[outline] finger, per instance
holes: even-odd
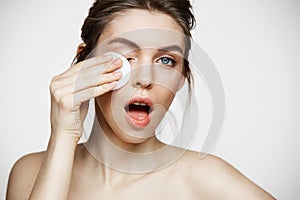
[[[96,82],[92,80],[98,80],[103,76],[103,73],[106,74],[110,72],[111,73],[116,70],[120,68],[122,64],[119,59],[119,61],[110,63],[111,64],[105,64],[108,65],[106,71],[104,66],[95,66],[85,69],[76,72],[74,69],[72,74],[67,72],[61,76],[57,76],[53,79],[51,84],[55,89],[59,89],[67,86],[71,84],[75,85],[73,86],[79,85],[80,90],[85,88],[85,86],[81,87],[80,85],[83,85],[81,81],[87,81],[91,79],[95,84]],[[116,80],[118,80],[113,78],[116,78],[111,76],[113,75],[110,75],[112,81]],[[97,86],[94,84],[90,84],[89,86]],[[108,77],[103,77],[105,78],[107,78]]]
[[[114,60],[109,64],[108,64],[107,68],[102,72],[104,73],[110,73],[118,69],[122,66],[123,63],[121,59],[118,59],[120,58]]]
[[[106,67],[106,65],[112,61],[113,59],[114,58],[110,55],[103,55],[105,56],[100,56],[91,58],[80,62],[72,66],[66,71],[60,75],[62,78],[74,75],[74,74],[78,74],[79,72],[84,70],[85,69],[96,66],[102,68],[102,71],[104,71]]]
[[[101,55],[103,56],[98,56],[87,59],[80,62],[80,63],[84,63],[87,66],[94,66],[103,64],[109,62],[113,60],[113,57],[110,55]]]
[[[119,69],[122,65],[122,61],[119,59],[115,60],[111,61],[113,62],[106,63],[100,66],[99,65],[93,66],[86,68],[82,68],[78,74],[78,76],[86,76],[86,74],[94,74],[98,75],[108,73],[110,73]]]
[[[116,70],[120,68],[121,67],[123,62],[122,61],[120,58],[115,58],[117,59],[109,59],[108,61],[103,63],[97,64],[98,63],[93,64],[93,61],[87,60],[83,61],[83,65],[80,69],[80,72],[83,72],[88,71],[94,68],[100,69],[102,73],[108,73]],[[110,55],[106,55],[109,57],[110,58]],[[84,63],[85,62],[87,63]]]
[[[81,75],[85,76],[86,73],[90,73],[99,75],[100,74],[110,73],[119,69],[122,65],[122,61],[121,59],[117,59],[107,63],[103,64],[99,66],[100,65],[85,67],[83,67],[78,74]]]
[[[84,76],[80,76],[78,80],[74,83],[71,83],[67,86],[65,87],[69,87],[69,91],[71,91],[75,93],[89,88],[96,87],[100,85],[105,84],[112,82],[117,81],[122,77],[122,73],[120,72],[112,72],[114,73],[102,74],[100,76],[96,76],[92,74],[88,74]]]
[[[84,120],[86,117],[88,112],[89,102],[90,101],[85,101],[87,102],[84,102],[81,104],[80,111],[81,109],[80,114],[81,121],[85,121]]]
[[[70,94],[79,92],[79,91],[87,89],[96,87],[101,85],[104,84],[110,83],[118,80],[122,77],[122,73],[120,72],[113,72],[115,73],[103,74],[101,76],[89,75],[91,76],[81,77],[76,82],[72,81],[70,81],[71,79],[65,81],[61,86],[56,88],[52,88],[52,91],[57,91],[62,94]]]
[[[100,86],[95,87],[84,90],[82,90],[74,94],[74,101],[73,101],[75,106],[80,106],[82,103],[87,101],[91,99],[102,95],[112,90],[116,87],[117,83],[116,81],[109,83],[100,85]]]

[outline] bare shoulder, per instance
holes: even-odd
[[[26,155],[17,160],[13,167],[10,173],[7,190],[7,199],[28,199],[29,196],[34,183],[37,176],[44,157],[44,152],[37,152],[39,153],[34,153]]]
[[[227,162],[220,158],[216,156],[208,154],[204,154],[197,152],[187,151],[182,157],[179,161],[179,165],[182,170],[185,171],[185,181],[191,183],[191,188],[193,192],[198,193],[202,196],[204,194],[209,199],[219,199],[220,195],[224,199],[275,199],[265,191],[250,180],[244,175],[231,165]]]

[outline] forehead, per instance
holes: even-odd
[[[185,37],[182,29],[174,19],[168,15],[160,12],[149,11],[145,10],[130,9],[117,15],[109,24],[98,40],[98,44],[106,44],[115,38],[125,38],[136,43],[142,48],[158,48],[164,46],[177,45],[184,49],[185,45]]]

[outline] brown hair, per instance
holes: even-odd
[[[96,0],[91,8],[90,7],[89,13],[81,29],[81,37],[83,41],[86,45],[76,56],[73,63],[77,63],[84,60],[95,47],[101,34],[117,14],[126,10],[131,9],[140,9],[152,11],[156,11],[164,13],[172,17],[181,27],[184,33],[190,39],[186,42],[187,46],[185,54],[185,58],[187,58],[191,43],[190,38],[191,34],[190,31],[194,28],[195,24],[195,20],[189,0]],[[184,66],[183,75],[186,77],[189,84],[189,89],[191,88],[192,76],[188,60],[184,58]]]

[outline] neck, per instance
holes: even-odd
[[[84,144],[88,152],[94,157],[96,162],[100,161],[102,164],[115,170],[132,173],[144,173],[154,171],[164,167],[169,164],[176,160],[184,151],[184,150],[173,147],[162,143],[154,136],[149,138],[138,144],[134,143],[129,143],[122,140],[115,134],[104,118],[101,111],[97,110],[97,105],[96,107],[96,115],[93,127],[88,141]],[[100,125],[99,120],[101,123]]]
[[[137,171],[133,169],[142,164],[148,157],[144,155],[157,151],[159,146],[164,146],[154,137],[150,138],[144,142],[139,144],[131,144],[120,140],[115,134],[111,133],[106,133],[102,128],[99,123],[97,119],[95,119],[94,125],[90,135],[89,139],[85,145],[86,148],[92,156],[105,165],[123,171]],[[152,161],[148,160],[148,164]]]
[[[95,120],[94,124],[89,140],[84,144],[89,154],[91,154],[96,162],[101,162],[104,166],[108,167],[113,170],[132,173],[145,173],[158,170],[162,168],[175,161],[184,151],[161,143],[155,138],[150,138],[142,144],[129,144],[125,145],[121,147],[112,142],[108,136],[104,132],[101,128],[97,120]],[[123,148],[124,146],[128,149],[135,150],[137,151],[129,151]]]

